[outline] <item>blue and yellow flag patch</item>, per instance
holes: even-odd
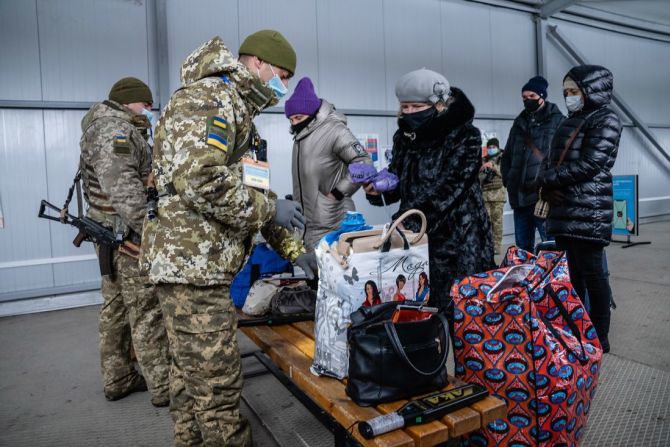
[[[229,123],[223,118],[219,116],[212,116],[208,118],[206,133],[206,143],[222,151],[227,152],[228,150],[228,133],[230,132]]]
[[[117,135],[115,136],[115,140],[114,142],[118,144],[126,144],[128,143],[128,139],[127,136],[123,135]]]
[[[218,127],[222,129],[227,129],[227,121],[217,116],[213,116],[215,117],[212,117],[212,125]]]
[[[228,148],[227,141],[222,137],[214,133],[209,133],[207,136],[207,144],[211,145],[225,152],[227,152]]]

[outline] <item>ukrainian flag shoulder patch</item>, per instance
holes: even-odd
[[[226,139],[214,133],[209,133],[207,136],[207,144],[211,145],[227,153],[228,147]]]
[[[131,151],[130,150],[130,146],[129,139],[127,135],[115,135],[113,138],[113,152],[117,154],[124,155],[129,155]]]
[[[228,134],[230,131],[228,121],[217,115],[209,117],[207,124],[207,130],[206,143],[222,151],[227,152],[228,150]]]

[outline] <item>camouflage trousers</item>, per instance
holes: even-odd
[[[103,276],[101,289],[104,303],[99,316],[99,344],[105,395],[118,395],[132,386],[137,374],[130,357],[130,348],[132,343],[140,367],[152,396],[152,401],[166,400],[169,393],[169,362],[168,343],[162,316],[154,286],[147,284],[148,278],[140,275],[138,261],[115,250],[113,256],[114,279],[109,276]]]
[[[225,446],[236,447],[251,446],[251,431],[247,420],[240,414],[239,407],[243,383],[240,355],[237,340],[237,317],[228,286],[205,287],[177,284],[158,284],[156,288],[165,320],[172,356],[170,375],[170,409],[174,425],[175,446]]]
[[[485,201],[485,205],[492,225],[492,237],[495,255],[501,253],[501,248],[503,232],[503,211],[505,203],[504,201]]]

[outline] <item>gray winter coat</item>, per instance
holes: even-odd
[[[312,251],[314,247],[325,234],[338,228],[347,211],[353,211],[355,207],[351,197],[360,186],[352,182],[348,170],[348,164],[361,162],[372,163],[369,155],[348,128],[346,118],[342,113],[336,111],[334,106],[323,100],[314,120],[294,137],[292,161],[293,198],[302,204],[306,220],[306,228],[304,238],[306,250]],[[325,196],[332,191],[335,196],[341,196],[342,200],[333,200]]]

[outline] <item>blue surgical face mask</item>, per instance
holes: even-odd
[[[498,154],[500,150],[498,147],[488,147],[487,150],[487,156],[492,157]]]
[[[284,84],[279,76],[274,71],[270,65],[270,68],[274,76],[267,82],[267,86],[273,90],[278,99],[280,99],[285,96],[288,92],[288,90]]]
[[[147,118],[150,124],[150,126],[147,130],[147,141],[151,147],[152,145],[153,147],[153,128],[155,125],[155,117],[153,113],[149,110],[147,109],[143,109],[142,114],[143,115]]]
[[[154,114],[151,111],[147,109],[143,109],[142,113],[148,120],[152,127],[155,126],[155,118]]]
[[[568,110],[568,111],[573,113],[578,111],[582,109],[583,107],[583,103],[582,96],[577,95],[575,96],[566,96],[565,99],[566,106]]]

